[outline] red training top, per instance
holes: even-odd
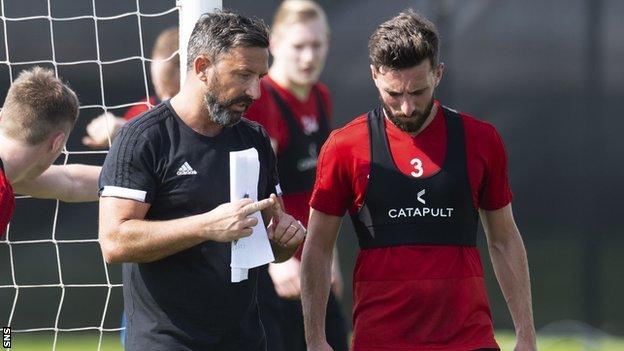
[[[128,121],[131,120],[144,112],[148,111],[151,107],[157,105],[159,100],[154,96],[150,96],[149,100],[145,99],[141,100],[141,104],[135,105],[131,107],[127,110],[123,116],[124,119]]]
[[[313,132],[319,129],[319,119],[321,114],[316,96],[311,90],[307,101],[301,101],[289,91],[279,85],[267,75],[261,80],[261,97],[252,104],[244,117],[261,124],[267,131],[270,137],[277,142],[277,151],[278,157],[288,148],[290,140],[290,132],[284,117],[274,98],[270,93],[267,86],[272,87],[286,103],[290,108],[302,131],[307,132]],[[312,189],[301,192],[289,193],[282,196],[286,212],[303,223],[307,227],[309,212],[309,203],[312,193]],[[332,111],[329,93],[326,86],[319,82],[312,87],[320,92],[328,119],[329,124],[331,120]],[[295,258],[300,259],[303,248],[302,244],[295,254]]]
[[[261,124],[267,131],[270,137],[278,142],[277,155],[281,154],[289,146],[290,138],[288,127],[277,104],[267,89],[267,84],[274,88],[291,109],[302,130],[318,128],[318,119],[320,114],[315,94],[310,93],[307,101],[301,101],[289,91],[280,86],[267,75],[261,81],[261,97],[252,104],[244,117]],[[282,195],[286,212],[290,214],[307,226],[309,211],[309,205],[312,189],[304,192],[287,194]],[[325,106],[330,122],[332,114],[330,97],[327,87],[321,83],[316,83],[313,89],[318,89],[321,93],[323,106]]]
[[[475,247],[462,246],[408,245],[360,250],[354,271],[353,295],[354,299],[353,316],[354,327],[353,350],[465,350],[498,347],[494,339],[491,315],[487,299],[479,253]],[[314,209],[330,215],[341,216],[348,210],[353,214],[363,205],[370,166],[370,146],[366,113],[330,135],[319,156],[316,183],[310,204]],[[493,126],[461,113],[464,128],[467,169],[474,207],[489,210],[500,209],[511,202],[512,196],[507,175],[507,157],[501,138]],[[387,121],[385,128],[393,160],[400,171],[408,176],[427,177],[439,171],[445,157],[447,144],[446,123],[439,104],[436,100],[437,114],[429,125],[414,138]]]

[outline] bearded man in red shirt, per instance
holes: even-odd
[[[359,241],[360,248],[353,279],[353,350],[497,350],[476,238],[479,218],[483,224],[494,269],[515,324],[517,340],[516,350],[536,350],[526,252],[512,214],[512,196],[507,175],[507,157],[500,136],[492,125],[446,107],[433,98],[444,68],[438,57],[439,40],[435,25],[410,9],[379,26],[369,40],[372,78],[380,94],[381,105],[330,134],[319,156],[316,181],[311,201],[311,211],[302,264],[302,297],[308,350],[331,350],[324,336],[324,314],[329,290],[331,254],[344,213],[349,210]]]

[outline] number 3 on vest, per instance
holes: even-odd
[[[415,171],[412,171],[411,174],[414,177],[420,177],[422,176],[424,171],[422,167],[422,161],[418,158],[413,158],[410,162],[410,164],[414,166]]]

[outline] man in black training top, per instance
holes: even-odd
[[[266,350],[264,332],[258,316],[256,297],[257,269],[250,269],[248,280],[231,284],[231,241],[250,235],[257,221],[252,215],[261,210],[277,262],[288,259],[303,239],[305,231],[293,217],[283,212],[281,204],[273,192],[279,187],[275,159],[268,136],[259,125],[242,118],[243,113],[260,94],[260,79],[268,70],[268,30],[263,22],[233,13],[220,11],[202,16],[193,30],[188,46],[187,79],[179,93],[123,127],[106,158],[100,180],[100,242],[106,262],[125,262],[123,269],[124,300],[127,319],[126,350]],[[255,148],[258,152],[260,167],[257,201],[229,198],[229,152]]]

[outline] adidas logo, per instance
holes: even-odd
[[[176,174],[179,175],[196,175],[197,173],[189,164],[188,162],[185,162],[178,170]]]

